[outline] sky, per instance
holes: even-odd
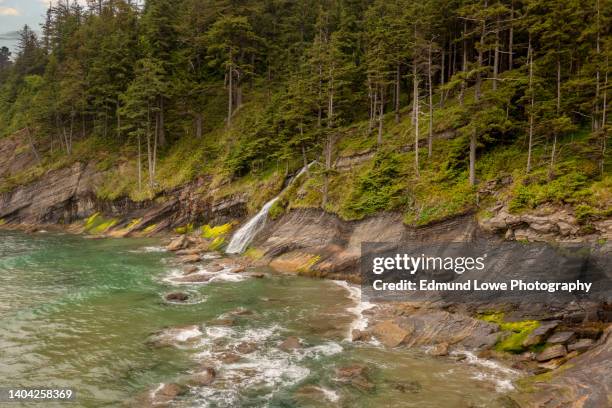
[[[0,0],[0,46],[8,46],[14,54],[16,51],[17,31],[21,29],[26,24],[36,31],[40,32],[40,25],[44,20],[44,16],[50,0]],[[87,0],[78,0],[80,4],[85,4]]]

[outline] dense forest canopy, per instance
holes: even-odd
[[[127,0],[90,0],[85,8],[70,0],[58,0],[49,7],[39,38],[31,28],[24,27],[13,60],[6,49],[0,52],[0,134],[25,132],[37,156],[45,152],[71,156],[76,142],[91,138],[115,147],[138,163],[138,190],[156,191],[157,158],[171,154],[173,146],[185,140],[209,139],[199,145],[201,161],[221,163],[225,175],[233,180],[261,167],[281,163],[294,167],[317,159],[322,165],[322,206],[326,205],[335,146],[351,124],[362,123],[361,132],[371,139],[374,150],[396,136],[402,145],[419,144],[413,155],[413,179],[421,177],[422,166],[435,152],[436,114],[441,109],[457,134],[440,169],[446,180],[464,174],[470,185],[478,184],[477,164],[479,157],[497,146],[518,143],[525,152],[524,174],[544,168],[551,180],[564,136],[584,130],[588,133],[589,157],[596,165],[592,176],[605,173],[606,140],[609,129],[609,69],[612,52],[612,0],[148,0],[141,4]],[[372,177],[380,184],[396,175],[382,166]],[[531,151],[537,146],[546,146],[545,158],[536,163]],[[387,127],[408,121],[410,125],[388,135]],[[253,101],[259,110],[241,116],[242,108]],[[393,163],[393,158],[380,154],[379,163]]]

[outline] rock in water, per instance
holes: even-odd
[[[189,255],[183,256],[179,258],[180,262],[185,263],[194,263],[200,261],[201,257],[197,254],[192,254],[194,255]]]
[[[188,244],[187,237],[184,235],[181,236],[174,239],[167,245],[166,249],[170,251],[177,251],[184,248]]]
[[[201,386],[207,386],[211,384],[215,380],[216,376],[216,372],[214,368],[210,367],[203,367],[201,371],[195,374],[190,377],[189,382],[194,385]]]
[[[350,384],[355,387],[364,391],[371,391],[375,389],[375,385],[370,381],[367,375],[368,374],[368,370],[367,366],[359,364],[356,364],[348,366],[340,367],[336,369],[337,381]]]
[[[537,361],[542,362],[550,360],[555,358],[564,357],[567,355],[567,351],[564,345],[555,345],[547,348],[541,352],[536,356]]]
[[[249,342],[241,342],[236,348],[237,351],[242,354],[248,354],[253,352],[257,349],[257,345],[255,343]]]
[[[168,301],[173,302],[184,302],[188,300],[189,298],[188,294],[181,292],[172,292],[165,295],[165,299]]]
[[[447,356],[449,352],[449,344],[445,342],[443,342],[435,345],[431,350],[430,354],[434,356]]]
[[[301,344],[299,338],[292,336],[287,338],[281,343],[279,347],[284,351],[289,352],[292,350],[301,348]]]
[[[355,330],[352,330],[351,337],[353,342],[358,341],[369,341],[371,338],[371,333],[361,330],[357,329],[353,329]]]
[[[372,332],[374,336],[382,342],[385,346],[390,347],[395,347],[403,343],[406,338],[411,334],[411,331],[406,330],[402,328],[392,321],[388,320],[378,324],[372,328]]]
[[[187,275],[195,273],[199,271],[198,267],[194,265],[191,265],[184,268],[184,275]]]

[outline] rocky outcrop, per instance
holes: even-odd
[[[606,407],[610,406],[610,396],[612,392],[612,380],[610,376],[612,369],[612,327],[609,327],[599,341],[597,346],[583,354],[571,360],[571,364],[567,364],[564,369],[552,373],[551,378],[536,378],[531,381],[534,389],[531,393],[523,393],[519,398],[526,407],[550,407],[593,408]]]
[[[493,209],[494,215],[489,218],[483,218],[479,220],[480,226],[486,231],[502,235],[508,240],[513,240],[535,242],[573,242],[596,241],[600,239],[612,239],[612,220],[602,220],[593,222],[592,226],[593,230],[589,234],[584,231],[570,208],[559,207],[544,205],[527,213],[517,214],[512,214],[505,205]]]

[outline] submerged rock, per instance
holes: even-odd
[[[198,325],[187,325],[185,326],[173,327],[164,329],[157,332],[152,335],[146,343],[151,347],[171,347],[194,340],[202,334]]]
[[[205,267],[206,271],[211,272],[218,272],[224,269],[225,268],[221,265],[217,264],[210,264]]]
[[[414,380],[409,380],[407,381],[396,381],[390,382],[391,386],[396,390],[403,393],[419,393],[422,389],[422,385],[418,381]]]
[[[211,367],[205,366],[198,372],[192,375],[189,380],[189,384],[200,386],[207,386],[213,383],[216,377],[216,373],[215,369]]]
[[[142,394],[141,396],[136,398],[135,403],[129,404],[131,406],[147,408],[156,407],[167,407],[180,395],[185,393],[185,388],[178,384],[174,383],[163,383],[155,388]]]
[[[193,273],[186,276],[180,277],[173,280],[177,282],[190,283],[203,283],[208,282],[211,278],[211,276],[200,274]]]
[[[165,295],[165,300],[172,302],[184,302],[188,300],[189,299],[189,295],[185,293],[181,292],[172,292]]]
[[[286,338],[279,346],[280,349],[284,351],[289,352],[295,349],[298,349],[302,347],[299,338],[298,338],[294,336],[289,336],[291,337]]]
[[[249,354],[257,350],[257,346],[255,343],[251,342],[243,342],[236,346],[236,349],[239,353],[244,354]]]
[[[337,381],[351,385],[361,390],[366,391],[372,391],[375,389],[375,385],[369,380],[368,375],[368,367],[364,365],[358,364],[353,365],[340,367],[336,369]]]

